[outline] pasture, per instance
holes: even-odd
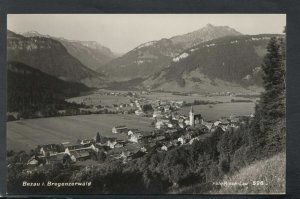
[[[154,129],[151,126],[152,119],[150,118],[140,117],[133,115],[100,114],[98,115],[84,115],[60,117],[46,118],[22,120],[17,121],[7,122],[7,149],[10,150],[12,149],[16,151],[23,150],[27,151],[34,148],[38,145],[54,143],[71,142],[75,142],[79,139],[86,139],[93,138],[98,131],[102,136],[111,137],[116,137],[122,139],[126,137],[124,134],[113,134],[111,131],[113,126],[122,125],[127,125],[128,128],[138,128],[144,131],[150,131]]]
[[[80,103],[84,103],[87,105],[95,105],[95,106],[99,105],[106,106],[110,106],[114,104],[118,104],[118,105],[123,103],[125,104],[130,102],[129,99],[130,99],[129,97],[121,96],[103,95],[98,93],[94,93],[86,96],[81,96],[67,99],[68,102],[74,102],[80,104]]]
[[[195,101],[196,100],[200,100],[212,102],[231,102],[232,99],[237,100],[244,100],[249,98],[230,96],[213,96],[197,94],[186,95],[175,95],[171,93],[157,92],[153,92],[148,95],[141,95],[144,97],[148,99],[155,100],[167,100],[184,101],[188,103],[191,103]],[[255,100],[257,99],[252,99]]]
[[[199,105],[193,106],[193,107],[195,114],[201,114],[205,121],[213,121],[217,120],[222,117],[230,117],[231,115],[238,116],[242,116],[249,115],[254,112],[255,103],[248,103],[242,102],[240,103],[224,103],[212,105]],[[190,107],[184,107],[178,112],[180,113],[188,116],[190,109]]]

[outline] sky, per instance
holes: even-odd
[[[244,34],[255,34],[268,33],[281,34],[286,24],[286,14],[9,14],[7,17],[7,28],[12,31],[19,33],[23,33],[29,31],[36,31],[42,34],[47,34],[56,37],[63,37],[71,40],[96,41],[105,46],[110,48],[113,52],[120,53],[124,53],[129,51],[141,44],[149,41],[158,40],[164,38],[169,38],[173,36],[183,34],[197,30],[209,23],[215,26],[228,26]]]

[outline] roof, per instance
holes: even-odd
[[[74,158],[79,158],[91,156],[90,155],[88,151],[74,151],[70,153],[76,157]]]
[[[142,132],[138,129],[131,129],[128,131],[132,131],[134,133],[140,133]]]
[[[79,145],[74,145],[66,147],[67,148],[71,151],[78,150],[85,148],[84,145],[78,144]]]
[[[193,106],[191,106],[190,112],[194,113]]]
[[[124,125],[119,125],[121,126],[116,126],[113,128],[119,129],[123,129],[128,127]]]

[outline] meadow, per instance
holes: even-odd
[[[185,95],[180,95],[164,92],[151,92],[150,94],[146,95],[141,95],[144,97],[148,99],[155,100],[167,100],[184,101],[188,103],[191,103],[195,101],[195,100],[199,100],[213,102],[223,102],[221,103],[227,102],[231,102],[232,99],[237,100],[245,100],[250,98],[243,97],[239,97],[226,95],[222,96],[212,95],[206,95],[194,93],[195,94]],[[259,98],[256,98],[252,99],[254,102]],[[253,95],[255,94],[254,92]]]
[[[145,98],[149,100],[158,100],[169,101],[173,100],[178,101],[184,101],[188,103],[191,103],[195,101],[195,100],[199,100],[213,102],[231,102],[231,100],[242,100],[249,99],[250,98],[231,96],[215,96],[198,94],[196,93],[188,95],[180,95],[174,94],[167,92],[152,92],[148,94],[139,94],[140,97]],[[114,91],[101,89],[99,90],[94,92],[88,95],[75,97],[74,98],[70,98],[66,101],[70,102],[81,103],[83,102],[87,104],[85,105],[103,105],[110,106],[114,104],[129,103],[129,102],[131,98],[129,97],[121,96],[107,95],[103,95],[103,92],[109,92],[128,93],[128,91]],[[258,98],[253,98],[255,99],[250,99],[255,102]],[[252,93],[254,94],[252,95],[256,94],[258,93]],[[134,92],[136,91],[132,91],[130,92]]]
[[[23,150],[27,151],[34,148],[38,145],[54,143],[71,142],[75,142],[79,139],[86,139],[93,138],[98,131],[102,136],[115,137],[122,139],[126,138],[124,134],[112,134],[112,127],[119,125],[127,125],[128,128],[138,128],[144,131],[149,131],[153,129],[151,126],[152,119],[150,118],[140,117],[133,115],[100,114],[98,115],[84,115],[60,117],[46,118],[22,120],[17,121],[7,122],[7,149],[10,150],[12,149],[16,151]]]
[[[242,116],[249,115],[254,112],[255,103],[248,103],[242,102],[240,103],[224,103],[209,105],[199,105],[193,106],[193,107],[195,114],[201,114],[205,121],[214,121],[219,119],[222,117],[230,117],[231,115],[238,116]],[[187,116],[190,110],[190,107],[184,107],[178,112]]]

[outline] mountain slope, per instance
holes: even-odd
[[[113,59],[117,57],[109,48],[105,47],[94,41],[84,41],[70,40],[63,38],[56,37],[52,37],[48,35],[43,35],[41,34],[36,31],[30,31],[22,34],[23,36],[28,37],[42,37],[51,38],[58,41],[63,44],[63,45],[72,56],[76,58],[83,64],[89,68],[93,70],[94,70],[107,63]]]
[[[183,49],[187,49],[197,45],[204,42],[223,37],[228,36],[232,36],[241,35],[241,33],[240,33],[234,29],[227,26],[214,26],[210,24],[207,24],[206,26],[198,30],[182,35],[175,36],[171,38],[170,38],[174,44],[180,44]]]
[[[141,45],[132,50],[121,57],[115,59],[110,62],[97,70],[99,72],[101,72],[109,76],[110,80],[128,80],[147,76],[154,73],[159,71],[167,66],[170,62],[172,58],[182,50],[175,45],[174,45],[171,40],[167,39],[161,39],[163,40],[149,42]]]
[[[241,86],[257,85],[261,85],[261,71],[260,67],[263,61],[263,57],[266,52],[266,46],[272,35],[257,35],[253,36],[247,35],[241,35],[237,36],[229,36],[206,42],[198,45],[183,52],[173,59],[169,67],[150,77],[142,84],[146,87],[150,87],[156,89],[161,89],[174,91],[178,90],[193,91],[201,90],[206,92],[210,91],[217,92],[226,89],[226,87],[231,89],[238,88],[238,90],[242,89]]]
[[[68,97],[78,96],[82,92],[90,91],[91,89],[83,84],[75,82],[68,82],[59,79],[53,76],[49,75],[22,63],[16,62],[8,62],[7,67],[7,91],[8,112],[15,111],[19,112],[21,111],[29,113],[31,112],[44,110],[43,109],[48,106],[53,109],[53,106],[57,106],[57,110],[61,106],[67,104],[63,100]]]
[[[97,69],[97,71],[104,73],[113,81],[117,81],[128,80],[138,78],[143,78],[149,75],[151,75],[169,66],[173,58],[179,54],[182,51],[190,47],[209,40],[229,35],[239,35],[240,33],[228,27],[222,26],[213,26],[209,24],[203,28],[193,32],[183,35],[176,36],[169,39],[162,39],[158,41],[153,41],[142,44],[131,51],[120,57]]]
[[[42,37],[25,37],[12,32],[8,30],[7,37],[7,60],[20,62],[31,66],[40,70],[46,73],[54,76],[64,80],[70,81],[81,82],[86,84],[90,86],[96,86],[100,85],[103,81],[103,75],[92,70],[83,65],[82,63],[68,53],[65,47],[59,42],[50,38]]]
[[[96,42],[90,41],[85,42],[83,41],[74,41],[63,39],[56,39],[61,42],[67,50],[72,56],[77,58],[78,60],[86,66],[93,70],[95,70],[101,66],[107,63],[117,57],[109,50],[111,49],[102,46]]]

